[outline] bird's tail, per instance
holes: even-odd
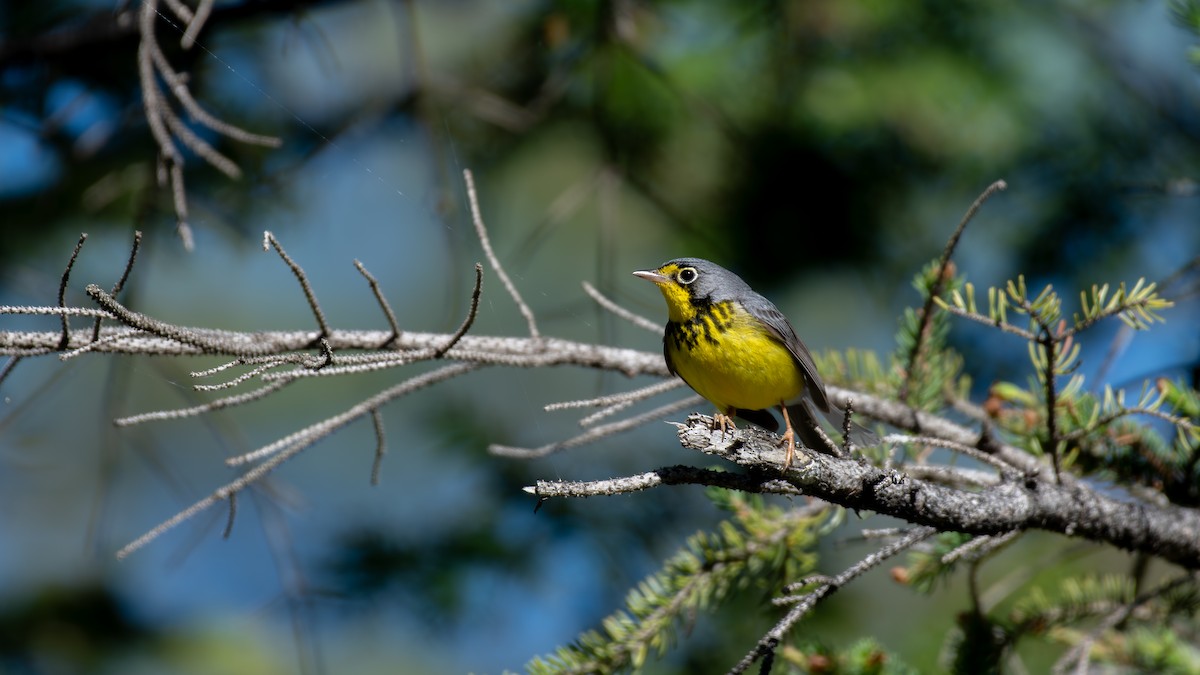
[[[825,447],[825,442],[816,431],[815,427],[820,427],[820,418],[812,401],[806,396],[798,402],[786,407],[796,433],[808,448],[819,449]],[[850,424],[849,441],[859,449],[876,445],[880,442],[877,434],[857,423],[851,420]],[[840,433],[844,430],[845,412],[830,403],[830,410],[822,415]]]

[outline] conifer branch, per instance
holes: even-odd
[[[797,576],[811,569],[812,558],[802,552],[812,541],[812,526],[828,507],[818,504],[792,509],[762,506],[737,493],[727,493],[717,497],[734,516],[711,534],[701,533],[689,538],[685,548],[668,560],[662,570],[643,581],[627,595],[625,608],[602,621],[603,631],[587,631],[569,646],[561,647],[555,654],[535,659],[527,665],[527,670],[534,675],[612,672],[641,669],[652,650],[662,653],[672,644],[676,624],[689,608],[709,608],[721,604],[752,576]]]
[[[740,675],[761,658],[765,660],[773,657],[775,650],[800,620],[812,610],[819,602],[871,569],[893,556],[909,548],[937,532],[933,527],[917,527],[900,539],[859,561],[835,577],[821,577],[793,584],[792,588],[798,585],[807,585],[813,582],[817,583],[817,588],[805,594],[788,598],[796,604],[758,643],[750,652],[729,671],[729,675]],[[767,673],[771,668],[765,667]]]
[[[998,536],[1016,530],[1039,529],[1107,544],[1123,549],[1147,552],[1190,569],[1200,569],[1200,512],[1190,509],[1115,499],[1078,482],[1006,481],[973,492],[922,481],[897,470],[885,471],[870,465],[816,453],[806,453],[807,462],[798,460],[785,478],[805,494],[851,509],[877,512],[944,531]],[[723,458],[745,467],[783,466],[784,455],[775,436],[755,428],[739,428],[723,438],[712,430],[711,417],[690,415],[686,424],[677,425],[682,446]]]

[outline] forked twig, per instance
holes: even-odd
[[[464,169],[463,173],[467,191],[468,198],[476,233],[488,261],[506,289],[517,305],[520,312],[526,319],[530,335],[533,339],[539,339],[540,335],[533,312],[523,299],[521,295],[503,268],[491,245],[484,222],[482,217],[472,173],[470,169]]]
[[[102,307],[126,325],[181,344],[193,346],[204,352],[222,352],[233,351],[241,355],[265,355],[274,353],[279,348],[265,340],[249,338],[245,334],[212,332],[202,332],[169,324],[130,310],[126,308],[95,284],[90,284],[85,289],[88,295]]]
[[[150,530],[118,551],[117,558],[122,559],[198,513],[255,483],[283,463],[303,450],[354,420],[365,415],[392,400],[434,383],[455,377],[478,367],[477,363],[451,364],[410,379],[393,386],[357,404],[341,414],[334,416],[251,453],[227,460],[227,464],[236,465],[268,455],[273,455],[238,478],[228,483]]]
[[[121,276],[111,290],[110,295],[115,298],[119,295],[130,275],[138,253],[143,235],[139,229],[134,232],[134,239],[127,263]],[[94,342],[100,340],[100,331],[103,317],[97,317],[94,323],[93,329],[92,340]]]
[[[250,452],[228,458],[225,463],[229,466],[237,466],[260,460],[278,452],[290,452],[297,447],[307,447],[362,416],[394,399],[431,385],[457,376],[480,366],[473,363],[459,363],[446,366],[408,379],[356,404],[344,412],[327,418]]]
[[[159,0],[143,0],[138,13],[137,26],[140,40],[137,52],[138,76],[141,84],[144,115],[159,151],[159,183],[170,187],[176,214],[177,232],[186,250],[192,251],[194,244],[188,218],[188,210],[183,171],[184,157],[175,141],[233,179],[241,175],[240,167],[194,132],[174,110],[159,81],[160,76],[170,93],[188,113],[192,120],[210,129],[220,136],[240,142],[278,148],[283,143],[280,138],[251,133],[212,115],[196,102],[189,89],[186,75],[175,72],[162,51],[155,31],[157,18],[161,17],[182,33],[181,45],[185,49],[191,48],[212,11],[214,0],[201,0],[194,12],[178,0],[164,0],[170,11],[187,24],[186,29],[181,29],[159,11]]]

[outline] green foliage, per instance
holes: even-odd
[[[526,669],[533,674],[615,672],[641,669],[652,652],[662,655],[673,645],[679,621],[700,611],[711,611],[735,593],[752,587],[776,590],[788,579],[796,579],[811,571],[816,561],[811,549],[818,520],[792,509],[765,505],[761,497],[712,488],[708,492],[718,506],[732,513],[732,518],[721,522],[713,532],[699,532],[689,538],[685,547],[666,562],[661,570],[639,583],[626,597],[626,608],[602,620],[603,629],[584,632],[573,644],[559,648],[555,654],[531,661]]]
[[[1080,294],[1079,310],[1068,313],[1061,298],[1050,285],[1032,293],[1021,275],[1001,288],[988,288],[986,313],[980,310],[973,284],[965,283],[934,298],[946,314],[969,319],[1025,340],[1032,372],[1027,385],[994,382],[983,409],[1006,440],[1038,455],[1053,449],[1057,467],[1155,491],[1176,503],[1194,507],[1199,501],[1200,438],[1197,425],[1200,395],[1182,382],[1165,380],[1143,383],[1137,395],[1106,385],[1095,393],[1088,391],[1078,370],[1083,335],[1100,321],[1116,317],[1132,330],[1145,330],[1164,319],[1160,313],[1173,304],[1158,294],[1155,284],[1139,280],[1132,287],[1097,285]],[[1089,659],[1146,672],[1193,672],[1198,653],[1166,627],[1172,617],[1184,620],[1187,633],[1195,631],[1196,593],[1194,581],[1155,598],[1135,600],[1133,575],[1066,577],[1052,595],[1034,585],[1003,620],[978,611],[964,613],[946,642],[942,664],[954,673],[997,672],[1020,638],[1034,636],[1086,649]],[[955,571],[957,556],[947,555],[971,539],[962,534],[942,533],[930,548],[912,552],[906,578],[916,590],[927,592]],[[1127,610],[1128,619],[1091,637],[1078,626],[1107,619]],[[916,316],[910,314],[901,337],[910,345]],[[1151,418],[1166,424],[1157,427],[1135,418]]]
[[[948,578],[955,570],[955,562],[946,563],[942,561],[946,555],[971,541],[973,536],[961,533],[945,532],[939,534],[928,548],[915,549],[909,555],[910,562],[904,573],[906,584],[922,593],[930,593],[935,589],[938,583]]]
[[[1012,645],[1005,630],[986,615],[976,612],[964,612],[958,618],[957,626],[947,637],[942,654],[943,665],[949,672],[965,675],[988,675],[1002,672],[1007,649]]]
[[[870,638],[861,638],[841,652],[819,643],[809,642],[798,647],[786,647],[781,650],[779,659],[805,673],[818,673],[822,675],[909,675],[919,672],[882,648],[878,642]]]
[[[1172,13],[1176,23],[1200,38],[1200,1],[1194,0],[1173,0],[1170,4]],[[1200,47],[1194,46],[1189,50],[1189,57],[1194,65],[1200,66]]]
[[[850,348],[842,351],[828,350],[814,355],[819,370],[826,381],[847,387],[878,394],[885,394],[895,390],[894,371],[885,368],[877,353],[871,350],[863,350]]]
[[[1061,456],[1063,466],[1076,465],[1084,473],[1160,489],[1172,500],[1185,505],[1197,504],[1196,469],[1200,430],[1195,423],[1196,394],[1181,384],[1159,383],[1155,387],[1146,384],[1133,402],[1124,391],[1106,385],[1098,396],[1084,390],[1085,378],[1077,372],[1082,345],[1078,337],[1102,320],[1115,317],[1133,330],[1145,330],[1163,319],[1160,312],[1174,304],[1158,294],[1156,284],[1139,280],[1129,289],[1122,283],[1111,294],[1109,284],[1095,285],[1080,294],[1080,307],[1067,321],[1061,297],[1048,285],[1032,296],[1022,275],[1002,288],[988,288],[988,312],[980,313],[973,284],[967,283],[936,301],[945,311],[1024,338],[1034,374],[1027,388],[1011,383],[995,383],[985,408],[997,424],[1018,445],[1038,456],[1049,450]],[[1166,439],[1153,427],[1131,421],[1134,415],[1151,416],[1171,424],[1172,432]],[[1053,395],[1053,406],[1046,405],[1047,397]]]
[[[1133,581],[1126,575],[1067,577],[1057,585],[1055,595],[1051,596],[1041,587],[1034,587],[1017,603],[1009,614],[1008,621],[1016,638],[1026,634],[1042,635],[1050,633],[1061,627],[1071,625],[1086,619],[1101,616],[1110,612],[1115,608],[1133,600]]]
[[[1043,331],[1055,331],[1056,337],[1068,335],[1058,324],[1063,320],[1062,299],[1049,284],[1031,298],[1023,275],[1019,275],[1015,281],[1009,281],[1005,288],[988,287],[988,311],[985,315],[979,311],[973,283],[964,283],[961,290],[953,289],[948,293],[949,303],[942,296],[934,300],[944,309],[977,321],[1026,336]],[[1108,284],[1092,287],[1089,292],[1081,292],[1081,311],[1073,313],[1070,332],[1078,332],[1105,318],[1116,316],[1132,328],[1141,330],[1163,320],[1159,312],[1174,305],[1158,294],[1156,284],[1140,279],[1128,290],[1123,282],[1110,297]],[[1021,324],[1010,322],[1010,313],[1027,317],[1027,321]]]
[[[1060,586],[1057,594],[1052,598],[1039,588],[1032,589],[1014,608],[1008,617],[1014,639],[1026,636],[1041,636],[1069,645],[1078,645],[1084,639],[1094,640],[1089,653],[1090,660],[1140,672],[1165,673],[1200,673],[1200,652],[1181,638],[1181,634],[1195,634],[1195,619],[1200,593],[1194,578],[1184,578],[1137,599],[1132,580],[1123,574],[1099,577],[1067,578]],[[1115,617],[1122,619],[1114,625],[1083,629],[1076,626],[1092,624],[1090,620]]]
[[[1101,652],[1095,660],[1127,667],[1139,672],[1167,675],[1200,675],[1200,653],[1193,644],[1187,644],[1175,630],[1161,627],[1141,627],[1130,632],[1126,638],[1110,640],[1107,645],[1110,649]]]

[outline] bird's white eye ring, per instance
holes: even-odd
[[[698,273],[696,269],[692,267],[686,267],[677,272],[677,280],[682,284],[687,285],[693,283],[698,277]]]

